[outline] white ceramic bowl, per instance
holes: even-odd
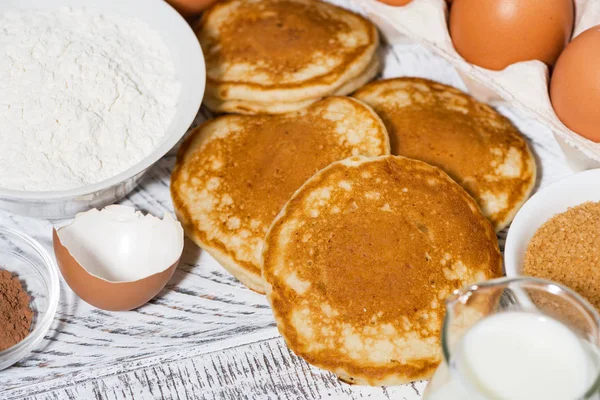
[[[193,121],[201,104],[205,87],[206,74],[203,54],[197,38],[188,24],[172,7],[162,0],[1,0],[0,11],[17,8],[40,9],[55,9],[67,6],[84,7],[107,13],[139,18],[160,34],[170,50],[178,79],[182,84],[176,115],[168,129],[162,144],[138,164],[114,177],[95,184],[66,191],[42,192],[34,192],[0,189],[0,208],[18,214],[49,219],[66,218],[91,208],[99,208],[116,201],[128,194],[140,180],[145,171],[176,145],[186,132]]]
[[[508,233],[505,245],[504,258],[506,275],[510,277],[520,275],[527,247],[530,241],[539,227],[548,220],[555,215],[564,212],[569,208],[590,201],[600,201],[600,169],[594,169],[575,174],[562,179],[543,188],[530,198],[515,216]]]

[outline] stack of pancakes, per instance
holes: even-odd
[[[374,76],[380,66],[375,55],[378,42],[376,29],[360,16],[315,0],[226,0],[205,13],[197,32],[206,52],[209,78],[207,103],[213,110],[257,115],[224,115],[197,127],[180,148],[171,183],[172,202],[188,236],[249,288],[268,296],[278,327],[290,348],[310,363],[333,372],[347,382],[372,385],[397,384],[430,377],[442,358],[438,339],[444,315],[444,299],[457,288],[502,275],[501,257],[495,232],[506,226],[530,193],[536,180],[535,162],[526,141],[504,116],[456,89],[423,79],[401,78],[375,82],[359,88]],[[348,93],[358,89],[354,97],[330,96],[335,93]]]
[[[378,32],[372,23],[360,16],[330,4],[315,0],[226,0],[219,3],[204,14],[196,30],[205,55],[207,71],[207,85],[204,104],[214,111],[246,114],[269,113],[284,113],[301,109],[327,96],[350,94],[376,76],[380,68],[377,50],[379,43]]]

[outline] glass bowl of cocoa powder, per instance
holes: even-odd
[[[34,239],[11,229],[0,227],[0,371],[14,364],[30,354],[40,343],[48,331],[56,313],[59,296],[59,278],[57,266],[46,250]]]

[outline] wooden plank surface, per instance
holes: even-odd
[[[70,382],[62,387],[50,385],[38,386],[36,391],[15,391],[7,400],[18,398],[22,395],[27,399],[42,399],[47,400],[66,399],[100,398],[109,400],[126,398],[187,399],[227,400],[264,399],[275,400],[320,399],[411,399],[421,395],[425,382],[391,388],[371,387],[354,387],[340,382],[332,375],[310,366],[290,352],[280,337],[231,348],[219,349],[203,355],[179,359],[168,358],[155,365],[134,367],[99,378],[91,378]]]
[[[311,367],[291,354],[277,334],[268,304],[264,297],[248,290],[190,242],[186,242],[181,264],[166,288],[150,303],[132,312],[115,313],[98,310],[78,299],[63,281],[61,285],[61,298],[56,318],[45,340],[32,355],[13,367],[0,373],[0,399],[124,399],[128,398],[285,399],[381,398],[415,400],[421,397],[422,383],[392,388],[373,388],[355,387],[340,383],[330,374]],[[417,44],[383,48],[385,63],[384,77],[409,75],[430,78],[462,88],[462,82],[450,66]],[[499,107],[500,111],[511,119],[529,139],[538,161],[539,185],[544,185],[570,173],[549,130],[535,121],[516,115],[509,107]],[[159,216],[173,211],[168,188],[175,155],[174,149],[151,169],[140,186],[122,202]],[[0,211],[0,224],[26,233],[37,239],[51,252],[51,226],[49,222],[16,216]],[[202,110],[195,123],[199,123],[211,116]],[[335,0],[337,4],[358,7],[347,0]],[[506,234],[500,233],[501,245]]]

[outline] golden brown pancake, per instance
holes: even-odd
[[[264,236],[276,215],[295,191],[313,174],[333,162],[354,155],[378,155],[389,154],[389,143],[385,127],[375,112],[359,101],[348,97],[329,97],[297,113],[272,116],[224,116],[208,122],[196,129],[181,147],[171,181],[171,192],[176,212],[188,236],[209,253],[225,268],[250,288],[259,292],[264,292],[261,274],[261,254]]]
[[[263,272],[267,293],[280,332],[292,350],[313,365],[333,372],[347,382],[374,385],[394,385],[430,377],[441,360],[439,339],[444,313],[444,298],[465,285],[502,275],[501,258],[494,230],[471,197],[442,171],[423,162],[395,156],[384,156],[375,158],[355,157],[335,163],[316,174],[298,190],[276,218],[265,240]]]
[[[509,224],[518,210],[530,195],[536,181],[536,167],[534,158],[523,136],[508,120],[490,107],[477,101],[470,96],[454,88],[427,80],[416,78],[398,78],[374,82],[358,90],[353,96],[372,106],[381,117],[389,131],[392,153],[420,160],[441,168],[466,189],[475,199],[485,215],[499,231]]]
[[[374,62],[379,42],[378,33],[373,24],[361,16],[328,3],[316,0],[227,0],[219,3],[206,12],[196,28],[197,34],[205,54],[207,70],[207,94],[212,100],[212,105],[224,102],[249,102],[254,105],[273,102],[300,103],[309,100],[315,101],[332,94],[349,94],[352,88],[350,82],[373,77],[368,66]],[[343,87],[349,88],[341,93]]]

